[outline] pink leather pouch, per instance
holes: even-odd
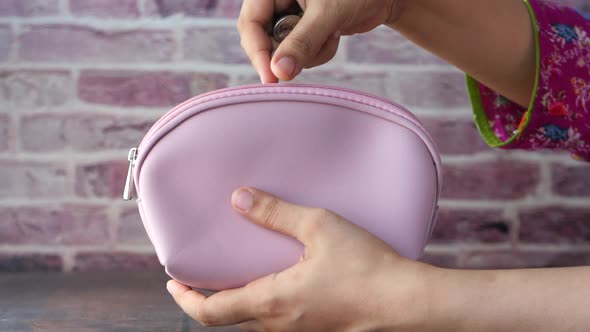
[[[329,209],[369,231],[386,242],[406,258],[417,259],[422,255],[434,225],[442,180],[439,155],[432,140],[417,119],[403,107],[388,100],[357,91],[316,85],[275,84],[238,87],[211,92],[188,100],[165,114],[147,133],[138,148],[131,150],[125,199],[129,199],[134,186],[143,224],[160,260],[170,277],[195,288],[218,290],[240,287],[254,280],[296,264],[303,251],[303,245],[293,238],[264,228],[246,220],[232,209],[230,199],[232,192],[240,186],[252,186],[271,193],[293,203]]]

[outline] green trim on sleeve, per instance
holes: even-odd
[[[490,147],[504,147],[516,140],[522,132],[517,132],[506,141],[501,141],[494,132],[485,113],[483,104],[481,98],[479,84],[477,80],[470,76],[466,75],[467,88],[473,112],[475,122],[480,133],[483,138]],[[523,130],[528,127],[537,96],[540,73],[540,59],[541,57],[540,46],[539,27],[536,15],[529,1],[523,0],[527,7],[533,23],[536,54],[536,74],[533,93],[527,112],[524,115],[524,125]]]

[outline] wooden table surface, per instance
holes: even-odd
[[[81,274],[76,273],[70,274],[22,274],[18,273],[0,274],[0,331],[78,331],[82,332],[99,331],[119,331],[123,332],[144,331],[206,331],[235,332],[241,330],[235,327],[215,328],[206,328],[185,315],[175,304],[165,288],[165,284],[168,279],[165,274],[151,273],[142,273],[111,274],[103,273]]]

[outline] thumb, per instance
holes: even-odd
[[[271,63],[271,69],[275,76],[282,80],[290,80],[296,77],[302,70],[305,67],[312,62],[321,49],[326,43],[337,31],[336,19],[330,17],[334,15],[320,15],[321,11],[315,11],[310,7],[304,14],[299,22],[283,42],[279,46],[273,56]]]
[[[309,230],[313,223],[319,222],[320,218],[314,218],[317,214],[318,209],[293,204],[284,201],[268,193],[252,188],[240,188],[232,193],[232,205],[238,212],[257,224],[293,237],[297,239],[304,244],[309,243],[311,234]]]

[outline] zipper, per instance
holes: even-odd
[[[201,100],[214,95],[243,90],[262,89],[269,88],[270,85],[266,84],[255,84],[251,85],[247,85],[222,89],[202,94],[186,101],[169,111],[158,120],[148,131],[141,142],[139,148],[143,147],[143,145],[157,130],[165,125],[174,118],[177,114],[181,114],[186,108],[186,104],[191,104],[196,100]],[[420,127],[422,127],[419,123],[417,117],[406,108],[399,104],[382,97],[349,89],[322,85],[306,84],[300,84],[285,83],[272,85],[284,88],[315,88],[333,91],[349,93],[359,96],[370,98],[384,103],[405,111],[409,118],[408,119]]]
[[[321,85],[309,84],[303,84],[283,83],[281,84],[275,84],[271,87],[267,84],[256,84],[233,87],[213,91],[196,96],[176,106],[161,117],[148,131],[140,143],[139,146],[131,149],[128,156],[129,166],[125,188],[123,198],[128,201],[132,199],[133,175],[133,169],[138,159],[138,150],[144,150],[146,142],[160,129],[179,115],[187,110],[187,106],[194,107],[197,100],[201,100],[207,102],[212,100],[203,100],[213,96],[242,90],[265,89],[280,87],[281,88],[303,88],[322,89],[331,91],[342,92],[372,99],[405,111],[405,115],[397,114],[423,129],[417,117],[405,107],[388,99],[371,94],[357,91],[352,89]],[[306,94],[304,91],[300,94]]]
[[[138,148],[132,148],[129,152],[128,157],[129,165],[123,197],[124,200],[127,201],[131,200],[133,197],[133,168],[135,165],[137,158],[138,152],[137,154]]]

